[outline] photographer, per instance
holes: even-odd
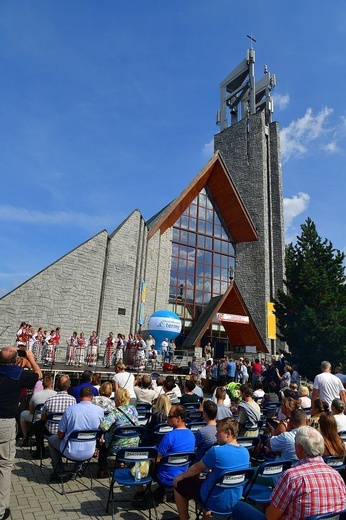
[[[15,419],[20,398],[20,394],[23,388],[33,388],[38,379],[42,379],[42,373],[34,358],[33,352],[22,350],[26,354],[18,359],[17,354],[17,348],[13,347],[4,347],[0,353],[0,520],[9,518],[11,513],[9,508],[10,500],[11,478],[11,473],[14,462],[15,454],[16,423]],[[30,370],[23,370],[27,368]]]

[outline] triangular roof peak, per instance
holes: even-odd
[[[159,229],[161,234],[174,225],[177,220],[188,207],[203,188],[208,187],[236,243],[256,241],[258,237],[256,229],[235,186],[219,151],[218,150],[215,154],[185,189],[161,214],[149,231],[148,238],[151,238]]]
[[[211,299],[207,306],[183,343],[182,348],[187,348],[200,343],[205,332],[215,318],[216,314],[220,314],[220,320],[233,346],[256,346],[256,350],[262,352],[267,352],[267,349],[235,282],[233,281],[224,294]]]

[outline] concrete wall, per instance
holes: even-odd
[[[162,236],[158,230],[148,242],[147,251],[147,261],[145,279],[147,284],[146,301],[146,320],[143,326],[143,332],[146,332],[149,318],[155,312],[162,309],[167,309],[169,297],[169,287],[171,263],[172,245],[172,229],[168,229]]]
[[[8,327],[0,338],[0,346],[13,344],[16,332],[22,320],[33,325],[36,329],[40,326],[50,330],[58,326],[62,328],[61,334],[63,341],[75,330],[79,332],[84,331],[87,336],[97,327],[103,275],[108,236],[106,230],[98,234],[49,266],[8,294],[0,299],[0,321],[2,329]]]
[[[100,317],[99,335],[102,340],[108,336],[109,331],[113,331],[115,335],[120,332],[126,335],[138,332],[140,286],[144,276],[144,269],[146,258],[146,244],[147,233],[144,220],[139,211],[135,210],[114,232],[109,239],[104,278]],[[125,316],[118,313],[118,308],[125,309]]]
[[[277,123],[265,125],[263,112],[250,116],[249,123],[244,119],[216,135],[214,142],[215,150],[220,150],[239,193],[253,221],[259,236],[259,242],[236,244],[236,253],[235,279],[243,297],[269,351],[272,345],[267,337],[266,305],[282,286],[283,272],[284,244],[282,194],[282,179],[279,138],[279,131]]]

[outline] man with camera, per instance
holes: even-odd
[[[156,397],[156,393],[152,386],[152,381],[150,375],[144,375],[136,379],[134,389],[135,395],[136,393],[137,403],[147,403],[151,404]]]
[[[33,388],[38,379],[42,379],[42,373],[40,368],[35,361],[34,356],[29,350],[23,350],[24,356],[17,357],[17,348],[13,347],[4,347],[0,353],[0,520],[6,519],[10,517],[10,511],[9,506],[10,502],[11,474],[15,456],[16,424],[16,416],[21,392],[23,388]],[[25,370],[21,367],[29,368],[29,370]]]

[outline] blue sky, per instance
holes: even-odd
[[[0,134],[1,177],[0,216],[0,295],[6,293],[102,229],[112,232],[133,209],[138,208],[147,219],[178,195],[211,157],[213,135],[219,131],[214,120],[219,104],[219,84],[246,56],[250,33],[256,40],[256,80],[262,77],[264,63],[276,77],[274,120],[280,123],[282,142],[284,197],[287,240],[294,240],[307,216],[314,220],[320,235],[331,240],[336,248],[346,251],[345,224],[346,81],[345,62],[346,5],[344,0],[291,2],[250,0],[243,2],[228,0],[127,0],[8,0],[0,3]]]

